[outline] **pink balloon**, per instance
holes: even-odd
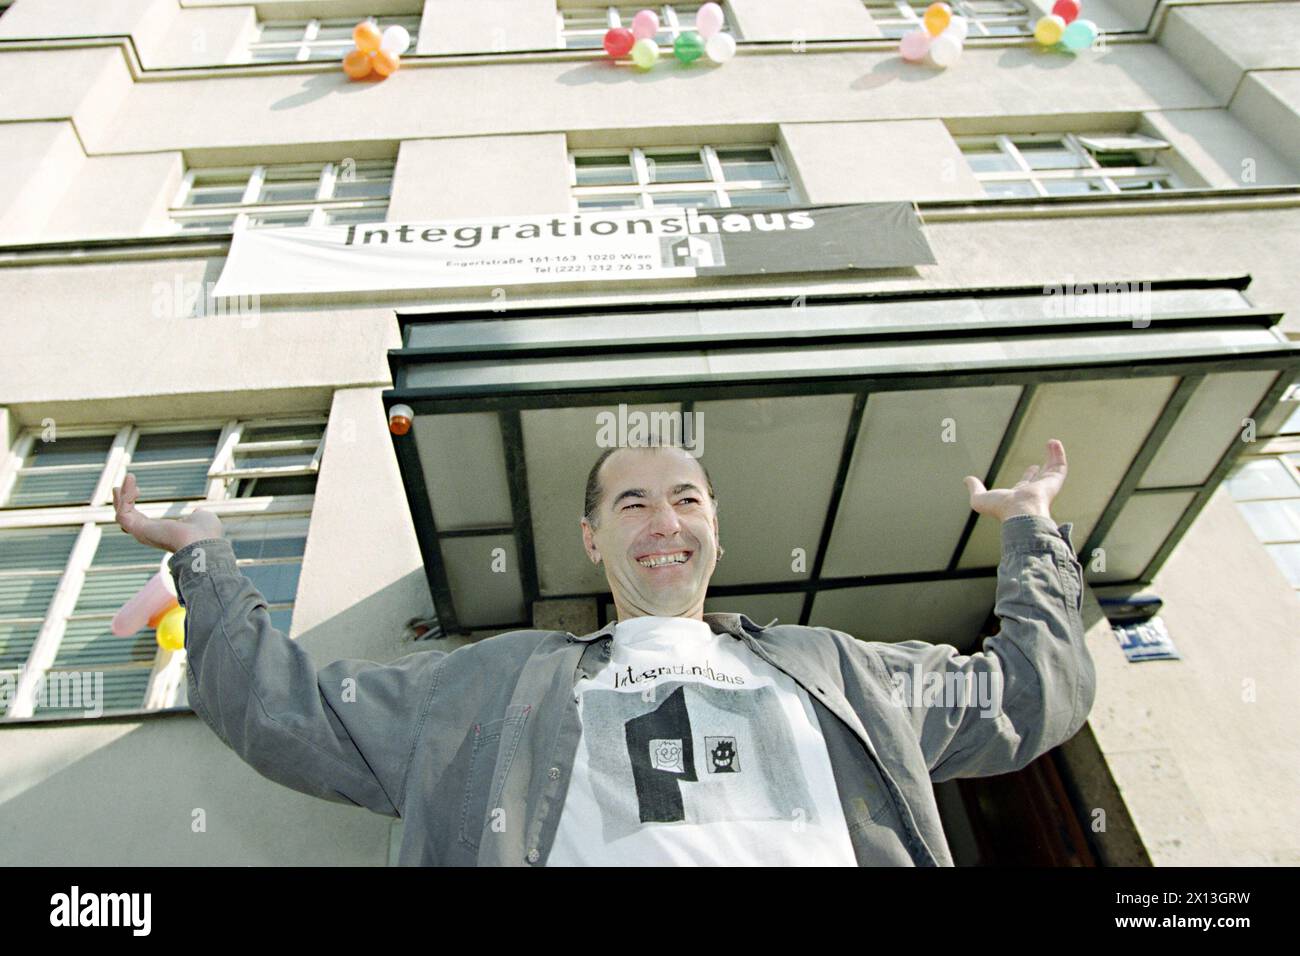
[[[919,61],[925,57],[930,47],[931,36],[924,28],[914,30],[904,35],[900,41],[900,51],[903,58],[909,61]]]
[[[724,22],[724,17],[722,9],[717,3],[709,2],[700,7],[697,13],[695,22],[697,31],[702,38],[707,38],[719,32]]]
[[[1056,0],[1051,12],[1056,15],[1061,17],[1068,24],[1078,17],[1081,10],[1081,5],[1079,0]]]
[[[170,571],[165,572],[160,570],[133,596],[126,602],[112,619],[111,630],[114,635],[120,637],[127,637],[136,633],[146,626],[149,620],[156,612],[165,608],[174,594],[172,590],[174,583],[170,577]]]
[[[635,38],[653,38],[659,31],[659,17],[653,10],[643,9],[634,16],[632,23],[632,32]]]

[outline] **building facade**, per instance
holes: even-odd
[[[0,13],[0,457],[1,862],[32,864],[388,864],[401,823],[278,788],[242,764],[185,704],[184,652],[160,649],[151,629],[114,638],[111,617],[157,571],[159,559],[116,530],[110,493],[129,469],[141,482],[143,511],[176,516],[200,503],[221,515],[276,624],[321,662],[451,648],[518,625],[595,629],[610,614],[595,582],[577,575],[581,484],[597,450],[573,438],[597,407],[702,411],[728,556],[709,608],[828,625],[880,641],[922,637],[974,650],[991,622],[997,531],[969,516],[960,474],[1013,482],[1049,436],[1064,440],[1072,472],[1054,517],[1075,523],[1099,696],[1082,733],[1028,770],[980,785],[937,788],[957,861],[1181,865],[1300,864],[1296,807],[1300,762],[1289,705],[1300,625],[1300,304],[1300,47],[1293,34],[1300,2],[1084,1],[1101,38],[1078,54],[1040,48],[1031,35],[1042,0],[962,0],[971,27],[960,60],[945,70],[901,60],[897,43],[926,5],[856,0],[729,0],[722,6],[738,52],[728,63],[677,65],[667,50],[699,5],[660,6],[662,60],[644,73],[604,55],[598,38],[641,8],[545,0],[15,0]],[[779,263],[741,275],[322,291],[305,283],[234,306],[214,290],[240,237],[264,231],[687,208],[709,210],[884,204],[911,207],[934,261],[892,268],[784,271]],[[1137,595],[1155,595],[1179,659],[1130,662],[1105,610]],[[349,81],[338,64],[364,18],[411,33],[399,72],[383,80]],[[99,680],[96,714],[50,691]],[[965,457],[945,458],[932,437],[951,416]],[[389,409],[400,402],[416,409],[409,440],[389,432]],[[517,574],[475,574],[476,561],[500,548]],[[1026,821],[1057,819],[1069,837],[1046,837]],[[795,547],[809,566],[784,566]]]

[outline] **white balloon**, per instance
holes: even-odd
[[[706,40],[705,52],[708,59],[715,63],[725,63],[734,56],[736,49],[736,44],[734,39],[731,35],[723,33],[717,33]]]
[[[386,28],[383,32],[380,46],[382,50],[391,54],[400,55],[406,52],[410,45],[410,36],[408,31],[400,25],[394,24]]]
[[[950,66],[958,60],[962,51],[962,43],[951,36],[946,31],[933,39],[928,52],[927,57],[933,65],[943,68]]]
[[[953,15],[947,28],[942,32],[945,34],[952,34],[955,39],[962,41],[967,38],[969,28],[967,19],[963,16],[959,15]]]

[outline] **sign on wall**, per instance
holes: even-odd
[[[396,222],[241,230],[236,232],[214,296],[373,291],[564,282],[689,278],[697,276],[813,272],[902,267],[936,263],[911,202],[712,209],[661,207],[649,210],[615,210],[427,222]]]

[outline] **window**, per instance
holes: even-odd
[[[377,18],[372,16],[356,19],[279,20],[260,22],[258,38],[250,44],[247,54],[247,62],[275,62],[321,60],[340,60],[354,47],[353,31],[360,19],[376,24],[380,32],[392,25],[400,25],[407,29],[412,39],[410,49],[414,49],[420,22],[419,16]]]
[[[989,197],[1046,196],[1162,191],[1184,188],[1173,173],[1156,161],[1161,153],[1170,149],[1168,142],[1133,133],[1053,134],[964,136],[955,137],[970,167]]]
[[[349,159],[339,163],[288,164],[235,168],[189,170],[170,213],[178,232],[226,232],[247,228],[384,222],[391,193],[394,165],[392,160],[358,161]]]
[[[1017,0],[948,0],[953,13],[966,17],[969,36],[1032,36],[1034,28],[1028,8]],[[886,38],[898,39],[915,29],[923,28],[924,12],[933,0],[866,0],[866,6],[873,20]]]
[[[219,515],[240,567],[265,596],[273,625],[284,633],[289,632],[324,437],[323,417],[274,421],[238,421],[64,429],[47,441],[39,431],[27,431],[18,438],[8,471],[0,474],[0,687],[4,688],[0,718],[79,717],[152,710],[186,705],[185,652],[161,649],[151,627],[123,639],[110,633],[112,616],[162,567],[164,553],[140,544],[115,525],[111,492],[130,470],[141,488],[137,507],[148,515],[175,517],[197,503]]]
[[[680,33],[694,29],[696,16],[703,2],[666,5],[599,6],[562,8],[558,12],[560,36],[566,49],[602,49],[604,35],[610,28],[623,27],[630,29],[634,15],[642,9],[651,9],[659,15],[660,29],[654,39],[659,46],[671,46]],[[724,18],[722,31],[739,38],[735,27],[731,24],[726,4],[722,3]]]
[[[1300,405],[1297,405],[1274,437],[1263,443],[1259,453],[1243,456],[1234,464],[1225,484],[1247,522],[1293,587],[1300,593]],[[1291,402],[1300,399],[1300,388],[1293,385]]]
[[[798,201],[780,151],[772,145],[650,147],[619,150],[577,150],[570,153],[571,186],[576,210],[588,210],[677,206],[712,208],[792,205]]]

